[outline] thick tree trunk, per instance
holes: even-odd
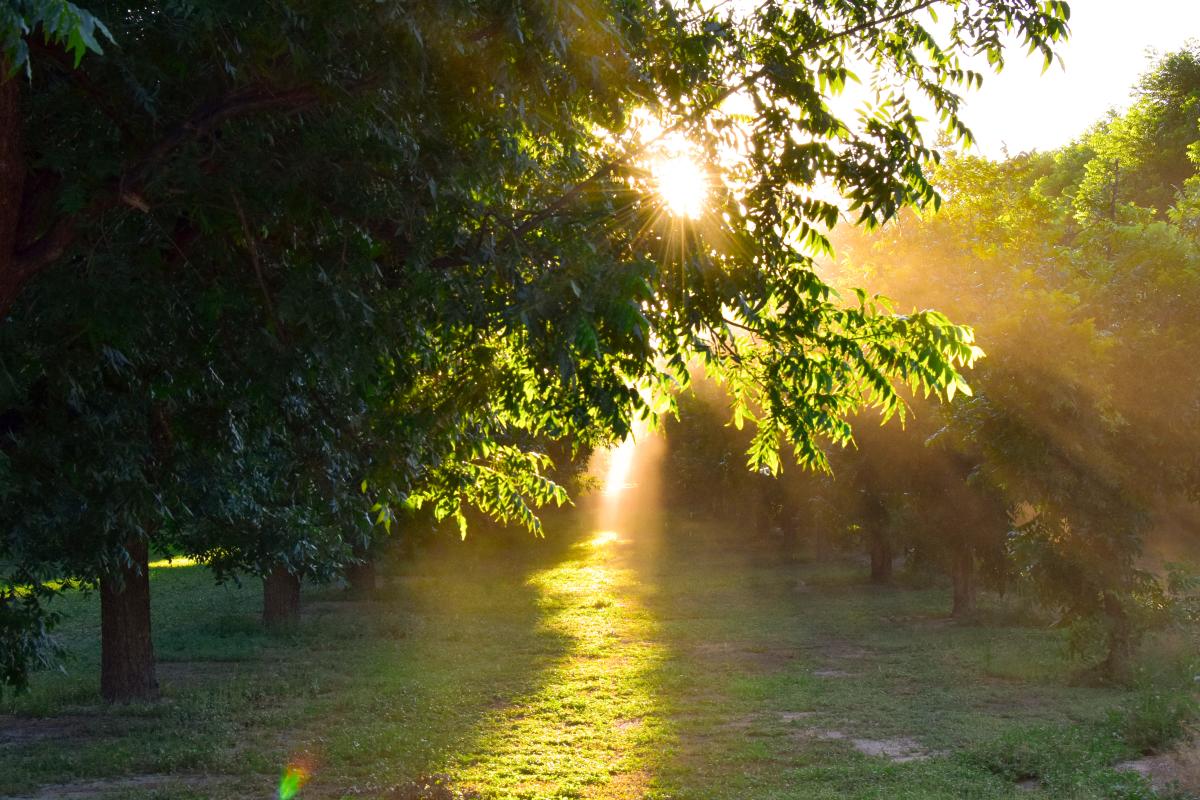
[[[101,616],[101,693],[106,701],[121,703],[157,698],[158,692],[151,630],[148,544],[139,541],[126,545],[133,563],[111,576],[103,577],[100,582]]]
[[[893,553],[891,543],[886,533],[876,527],[869,535],[870,575],[870,581],[874,584],[886,584],[891,582],[893,575]]]
[[[349,585],[348,590],[351,597],[360,600],[367,600],[372,598],[376,592],[377,576],[375,561],[367,554],[363,554],[360,562],[349,565],[345,571],[345,577]]]
[[[23,279],[16,260],[17,232],[21,216],[25,171],[21,141],[22,125],[20,102],[20,76],[6,78],[9,64],[0,58],[0,317],[4,316],[20,288]]]
[[[301,580],[298,576],[290,572],[282,565],[277,565],[263,578],[263,621],[267,628],[275,629],[296,623],[299,614]]]
[[[961,617],[969,614],[974,611],[976,596],[975,565],[974,549],[968,543],[963,543],[954,551],[952,567],[953,597],[952,616]]]

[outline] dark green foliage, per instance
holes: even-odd
[[[30,58],[27,36],[50,45],[59,45],[73,57],[75,66],[79,65],[84,55],[89,52],[102,53],[101,40],[112,41],[112,36],[102,21],[88,11],[66,0],[6,0],[0,8],[0,64],[6,66],[10,74],[23,69],[28,75]]]
[[[50,635],[50,631],[60,619],[60,614],[47,608],[37,594],[49,595],[43,587],[38,586],[28,593],[13,588],[0,591],[0,681],[18,690],[27,688],[30,671],[49,666],[60,653],[59,645]]]

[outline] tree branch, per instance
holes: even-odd
[[[150,208],[140,194],[145,184],[172,153],[187,143],[210,134],[225,122],[236,117],[277,110],[293,113],[319,103],[322,96],[313,87],[300,87],[283,92],[260,88],[243,90],[204,104],[124,170],[122,174],[80,211],[58,218],[44,234],[27,246],[12,252],[6,275],[0,275],[0,318],[5,314],[28,281],[62,257],[76,237],[79,221],[99,215],[123,203],[146,213]]]
[[[251,231],[241,204],[235,192],[230,195],[242,229],[250,259],[263,300],[268,319],[277,339],[282,343],[286,342],[287,338],[286,332],[277,315],[269,288],[265,280],[255,239]]]

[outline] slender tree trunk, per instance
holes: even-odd
[[[971,613],[975,609],[976,591],[974,548],[969,544],[964,542],[955,549],[952,566],[953,598],[952,616],[961,617]]]
[[[0,58],[0,317],[4,316],[19,291],[22,281],[16,260],[17,235],[21,214],[25,173],[22,145],[22,120],[20,102],[20,76],[7,77],[8,65],[6,60]]]
[[[886,584],[891,582],[893,575],[893,552],[890,540],[886,533],[878,527],[874,527],[869,535],[870,575],[870,581],[874,584]]]
[[[1129,679],[1134,648],[1134,633],[1127,613],[1119,598],[1111,593],[1106,593],[1103,598],[1104,612],[1108,635],[1106,657],[1099,667],[1104,678],[1112,681],[1123,682]]]
[[[121,703],[157,698],[158,691],[151,631],[148,545],[143,540],[126,545],[133,563],[113,575],[102,577],[100,584],[101,614],[101,693],[106,701]]]
[[[785,518],[781,527],[781,536],[780,540],[782,557],[786,561],[791,561],[797,559],[797,546],[798,542],[797,525],[797,520],[794,518]]]
[[[277,565],[263,578],[263,621],[267,628],[275,629],[295,623],[299,615],[301,581],[299,577],[289,571],[282,565]]]
[[[831,560],[834,549],[834,545],[829,527],[829,521],[822,515],[821,517],[811,518],[811,528],[814,545],[814,557],[819,563]]]
[[[349,593],[352,598],[362,600],[371,599],[376,592],[377,575],[375,562],[368,552],[360,556],[361,560],[346,567],[345,576],[349,585]]]

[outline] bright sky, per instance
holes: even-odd
[[[1069,142],[1112,108],[1128,105],[1132,87],[1147,66],[1146,50],[1152,48],[1163,54],[1178,49],[1190,38],[1200,39],[1200,0],[1071,0],[1071,39],[1061,48],[1065,69],[1056,65],[1042,75],[1040,59],[1023,57],[1023,51],[1012,50],[1004,71],[998,75],[986,73],[984,87],[968,96],[965,119],[976,135],[981,153],[998,158],[1006,145],[1011,154],[1032,149],[1047,150]]]

